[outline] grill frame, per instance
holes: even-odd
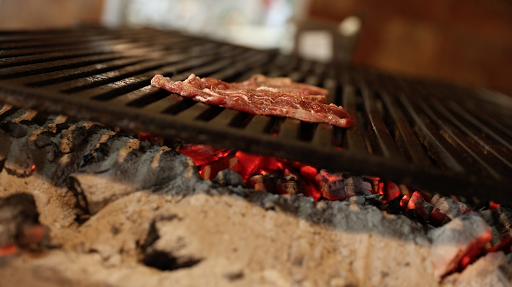
[[[199,144],[207,144],[308,163],[321,168],[376,176],[402,184],[410,185],[428,192],[456,196],[463,201],[490,199],[503,203],[512,202],[511,181],[506,175],[512,168],[512,117],[511,100],[505,96],[499,97],[500,103],[487,100],[480,91],[385,74],[337,63],[323,64],[304,60],[294,56],[284,56],[274,51],[261,51],[215,41],[183,35],[176,32],[147,29],[124,29],[84,28],[58,31],[60,37],[52,37],[52,31],[22,32],[0,32],[0,101],[15,106],[99,122],[133,131],[141,131],[168,138],[177,138]],[[296,80],[330,89],[330,101],[344,106],[347,111],[357,117],[353,128],[344,129],[322,124],[301,123],[297,120],[249,115],[227,109],[212,107],[175,96],[167,97],[168,93],[148,85],[151,76],[160,73],[180,81],[191,73],[230,80],[241,80],[254,73],[263,73],[272,76],[288,76]],[[74,47],[63,51],[61,47],[50,48],[56,38],[60,44],[79,40]]]

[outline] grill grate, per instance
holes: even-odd
[[[324,64],[279,54],[274,51],[261,51],[183,35],[176,32],[147,29],[122,29],[84,28],[69,30],[29,32],[0,32],[0,100],[5,103],[46,112],[62,114],[81,119],[93,120],[135,131],[143,131],[169,138],[178,138],[191,142],[209,144],[300,161],[324,168],[373,175],[426,190],[457,196],[462,199],[491,199],[501,202],[511,202],[512,140],[512,100],[499,94],[486,98],[478,91],[382,74],[337,63]],[[294,119],[252,115],[220,107],[197,103],[149,86],[151,77],[158,72],[175,80],[184,80],[190,73],[218,78],[228,81],[241,81],[258,72],[271,76],[287,76],[297,81],[324,87],[330,91],[329,101],[342,105],[358,119],[352,128],[344,129],[324,124],[305,123]]]

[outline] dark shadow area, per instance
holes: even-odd
[[[179,259],[171,256],[167,253],[162,251],[153,251],[145,254],[142,261],[145,265],[156,268],[163,271],[171,271],[183,268],[187,268],[192,267],[202,261],[202,259],[195,259],[191,258],[187,259]]]
[[[150,226],[146,239],[142,247],[143,256],[142,263],[148,266],[156,268],[163,271],[170,271],[179,269],[192,267],[202,261],[202,259],[195,258],[189,257],[183,257],[173,256],[172,252],[160,250],[155,249],[153,245],[160,237],[157,230],[155,221],[153,221]],[[175,219],[180,220],[176,216],[171,216],[164,219],[167,220],[173,220]]]

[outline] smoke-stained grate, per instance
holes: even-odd
[[[122,29],[84,28],[69,30],[26,32],[0,32],[0,99],[3,103],[82,119],[93,120],[131,130],[148,132],[158,136],[214,145],[304,162],[323,168],[377,176],[434,193],[439,192],[465,198],[492,199],[502,202],[511,201],[512,173],[512,102],[508,97],[496,94],[486,99],[480,91],[386,75],[352,67],[339,63],[322,64],[280,54],[275,51],[262,51],[184,35],[174,32],[149,29]],[[272,76],[289,76],[293,80],[323,87],[330,91],[329,101],[344,106],[357,120],[353,127],[345,129],[325,124],[304,123],[294,119],[251,115],[229,109],[197,103],[149,86],[151,77],[158,73],[181,81],[191,74],[218,78],[228,81],[243,81],[256,72]]]

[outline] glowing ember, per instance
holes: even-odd
[[[199,168],[199,173],[203,179],[213,180],[219,172],[230,169],[239,174],[245,183],[247,187],[257,190],[264,190],[271,193],[280,194],[302,194],[312,198],[316,201],[322,198],[328,200],[343,200],[358,195],[370,196],[374,194],[382,194],[382,202],[387,204],[389,213],[402,214],[420,220],[424,224],[428,223],[435,226],[443,226],[459,216],[471,212],[464,204],[447,197],[436,195],[427,201],[419,191],[414,191],[389,181],[384,182],[378,177],[367,176],[363,177],[353,176],[321,170],[313,166],[269,156],[265,156],[202,145],[183,144],[179,149],[180,152],[192,158],[194,162]],[[442,274],[458,266],[459,270],[465,267],[487,252],[498,250],[510,251],[512,240],[505,240],[497,247],[484,249],[483,247],[490,239],[490,232],[485,228],[473,238],[469,236],[462,252],[455,257],[454,261],[446,262],[440,261],[437,272]],[[493,210],[500,205],[490,201],[489,206]]]
[[[14,244],[10,244],[10,245],[2,247],[0,247],[0,257],[5,256],[11,255],[16,253],[17,249],[15,245]]]
[[[379,193],[384,195],[384,199],[389,202],[401,195],[401,192],[398,186],[392,182],[385,182],[387,183],[380,182],[379,185]]]
[[[448,224],[442,227],[431,230],[428,235],[433,239],[430,257],[434,275],[439,277],[453,271],[458,267],[465,264],[469,264],[477,255],[481,253],[484,247],[492,238],[491,229],[480,216],[473,214],[465,214],[453,220]]]
[[[315,179],[316,183],[319,188],[321,195],[325,198],[331,200],[343,200],[350,197],[358,195],[371,195],[373,191],[372,184],[366,181],[361,177],[345,176],[340,173],[331,173],[325,170],[321,170]]]
[[[237,171],[235,167],[238,163],[238,159],[234,156],[233,155],[229,155],[227,156],[222,158],[211,163],[206,164],[202,165],[199,172],[202,178],[205,179],[209,180],[213,180],[217,174],[219,172],[226,169],[231,169],[235,171]]]
[[[223,158],[229,154],[232,151],[228,149],[215,148],[211,146],[205,145],[201,145],[185,144],[180,147],[179,152],[193,159],[194,163],[198,166],[216,161],[219,159]]]
[[[372,193],[377,193],[383,195],[384,193],[384,184],[379,177],[367,176],[363,177],[372,184],[372,189],[373,189]]]
[[[407,204],[407,206],[406,211],[411,210],[415,210],[419,216],[426,220],[429,216],[433,208],[433,206],[427,202],[426,203],[424,199],[417,190],[412,195]]]
[[[409,199],[407,195],[403,196],[403,197],[400,202],[400,206],[403,208],[404,208],[408,205],[409,201]]]
[[[491,211],[498,207],[499,206],[501,205],[499,204],[498,204],[492,201],[489,202],[489,206],[491,210]]]
[[[155,140],[155,136],[152,135],[148,133],[140,132],[136,135],[138,135],[138,140],[141,141],[151,141]]]

